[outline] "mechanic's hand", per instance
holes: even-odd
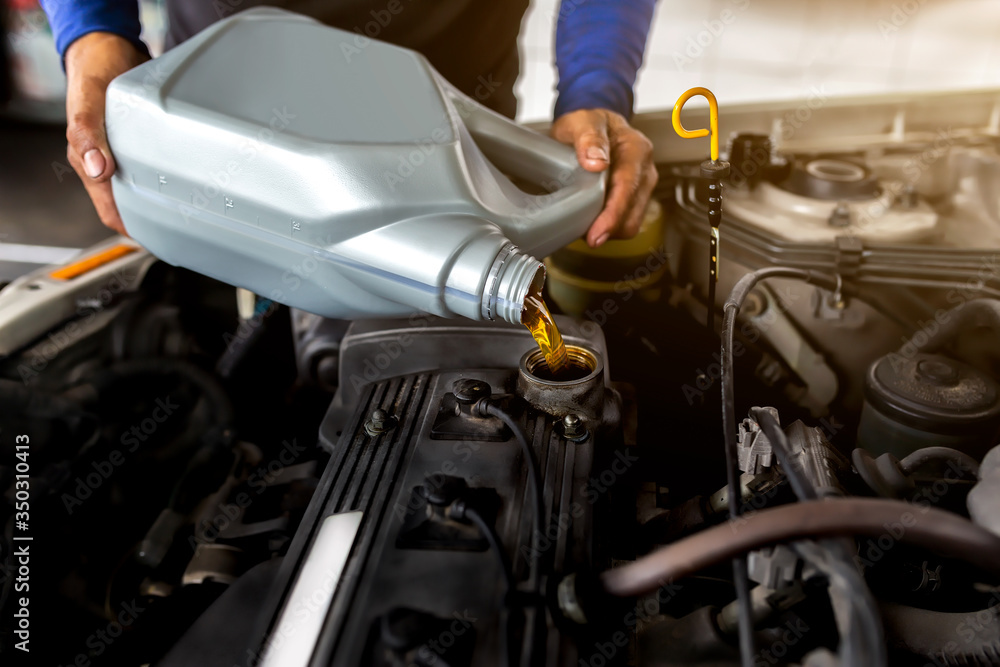
[[[550,134],[554,139],[574,146],[580,163],[587,171],[598,172],[610,168],[607,193],[604,208],[591,226],[586,236],[587,242],[591,247],[600,246],[610,238],[631,238],[638,232],[648,202],[658,179],[652,156],[652,144],[645,135],[631,127],[626,119],[617,113],[601,109],[571,111],[561,116],[552,124]]]
[[[107,226],[122,234],[126,233],[114,201],[109,180],[115,170],[115,164],[108,146],[105,129],[105,92],[111,80],[145,61],[147,57],[124,38],[110,33],[92,32],[74,41],[64,54],[67,78],[67,159],[83,182],[102,222]]]

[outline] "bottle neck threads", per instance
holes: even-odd
[[[483,296],[482,307],[483,318],[489,320],[501,320],[520,325],[525,299],[529,294],[540,292],[546,276],[544,264],[519,250],[512,244],[506,244],[497,256],[490,271]]]

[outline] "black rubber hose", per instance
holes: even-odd
[[[978,462],[967,454],[952,448],[940,446],[933,446],[916,450],[899,461],[900,470],[906,475],[911,475],[924,465],[931,462],[953,463],[973,478],[977,476],[979,468]]]
[[[484,410],[485,414],[498,418],[511,430],[519,444],[528,469],[528,478],[533,498],[533,529],[531,539],[532,546],[530,564],[530,579],[532,591],[537,592],[541,575],[541,549],[539,539],[545,528],[543,522],[545,518],[541,478],[537,461],[533,450],[521,425],[502,405],[500,401],[490,400],[485,403]]]
[[[98,375],[92,383],[99,395],[121,382],[152,375],[182,378],[196,386],[210,406],[211,419],[215,425],[202,435],[202,445],[189,461],[171,494],[167,506],[183,514],[191,512],[206,493],[217,488],[225,478],[234,456],[230,449],[237,441],[232,430],[235,415],[232,403],[224,389],[214,376],[192,363],[177,359],[161,358],[121,360]]]
[[[232,448],[231,433],[223,431],[209,436],[207,440],[193,455],[175,485],[166,506],[182,515],[190,514],[206,496],[219,488],[226,479],[235,460],[235,454]]]
[[[192,363],[176,359],[157,358],[128,360],[115,363],[90,382],[99,396],[122,382],[150,376],[178,377],[194,384],[208,403],[213,424],[201,437],[201,445],[190,459],[173,488],[166,509],[151,527],[142,543],[143,547],[137,556],[140,560],[155,567],[166,553],[180,524],[180,518],[189,515],[207,495],[222,485],[236,457],[233,447],[238,441],[233,430],[235,414],[231,400],[215,377]]]
[[[91,383],[100,394],[122,381],[149,375],[170,376],[182,377],[197,386],[203,396],[211,405],[215,423],[224,426],[231,426],[235,419],[233,406],[227,394],[215,377],[192,363],[177,359],[157,358],[127,360],[118,362],[101,372]]]
[[[958,515],[938,509],[892,500],[868,498],[846,498],[802,502],[759,511],[735,523],[729,522],[715,526],[662,548],[629,564],[603,572],[599,577],[603,591],[615,596],[628,597],[652,593],[665,581],[674,581],[741,554],[773,544],[808,539],[854,536],[882,537],[893,526],[892,538],[899,542],[918,546],[947,557],[965,561],[996,577],[1000,577],[1000,538]]]
[[[268,319],[280,306],[267,298],[261,298],[255,305],[253,316],[247,320],[242,320],[239,325],[226,348],[220,356],[216,363],[215,370],[217,374],[224,378],[228,378],[233,375],[234,370],[244,361],[250,351],[257,343],[267,329],[266,324]],[[249,327],[247,335],[240,336],[242,326]]]
[[[733,348],[736,317],[751,290],[760,281],[769,278],[795,278],[824,285],[832,289],[836,288],[836,281],[813,271],[777,267],[758,270],[743,276],[733,288],[724,306],[723,326],[721,332],[721,372],[722,414],[727,472],[728,501],[730,517],[734,519],[739,516],[742,496],[738,463],[737,424],[735,412]],[[733,559],[734,579],[739,607],[739,639],[742,667],[752,667],[755,653],[752,616],[746,560],[742,553]]]
[[[1000,333],[1000,300],[988,298],[971,299],[947,312],[948,318],[935,332],[928,334],[920,344],[914,343],[917,352],[933,353],[940,350],[950,343],[957,335],[976,326],[987,326]]]
[[[986,609],[961,612],[942,612],[883,602],[881,608],[889,641],[896,647],[932,660],[934,664],[963,665],[979,665],[996,664],[1000,651],[1000,607],[994,604]],[[956,629],[961,629],[962,633],[960,637],[956,634]]]
[[[0,379],[0,415],[15,415],[45,420],[53,420],[63,423],[72,433],[77,434],[84,425],[90,428],[96,427],[95,418],[84,410],[80,405],[71,400],[7,379]]]

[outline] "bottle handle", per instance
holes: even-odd
[[[486,158],[500,171],[544,189],[549,194],[525,195],[524,215],[517,217],[513,224],[516,232],[524,232],[531,236],[531,228],[537,229],[549,222],[567,221],[560,231],[572,230],[561,234],[563,244],[570,242],[583,234],[603,207],[605,188],[606,172],[588,172],[580,166],[574,149],[547,136],[521,126],[507,118],[483,106],[451,86],[446,86],[447,93],[463,123]]]

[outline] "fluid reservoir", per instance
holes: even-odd
[[[1000,390],[993,378],[966,364],[941,355],[917,354],[909,357],[899,354],[892,354],[879,359],[870,367],[866,380],[865,395],[858,435],[858,445],[875,454],[890,453],[901,459],[919,448],[933,446],[952,447],[978,458],[992,445],[1000,427]]]
[[[554,253],[545,260],[548,276],[548,291],[550,297],[565,314],[580,317],[590,310],[602,308],[603,301],[610,298],[638,297],[653,302],[660,297],[659,282],[668,267],[664,242],[663,211],[659,202],[654,199],[649,202],[638,233],[633,239],[609,241],[597,248],[591,248],[581,239]]]

